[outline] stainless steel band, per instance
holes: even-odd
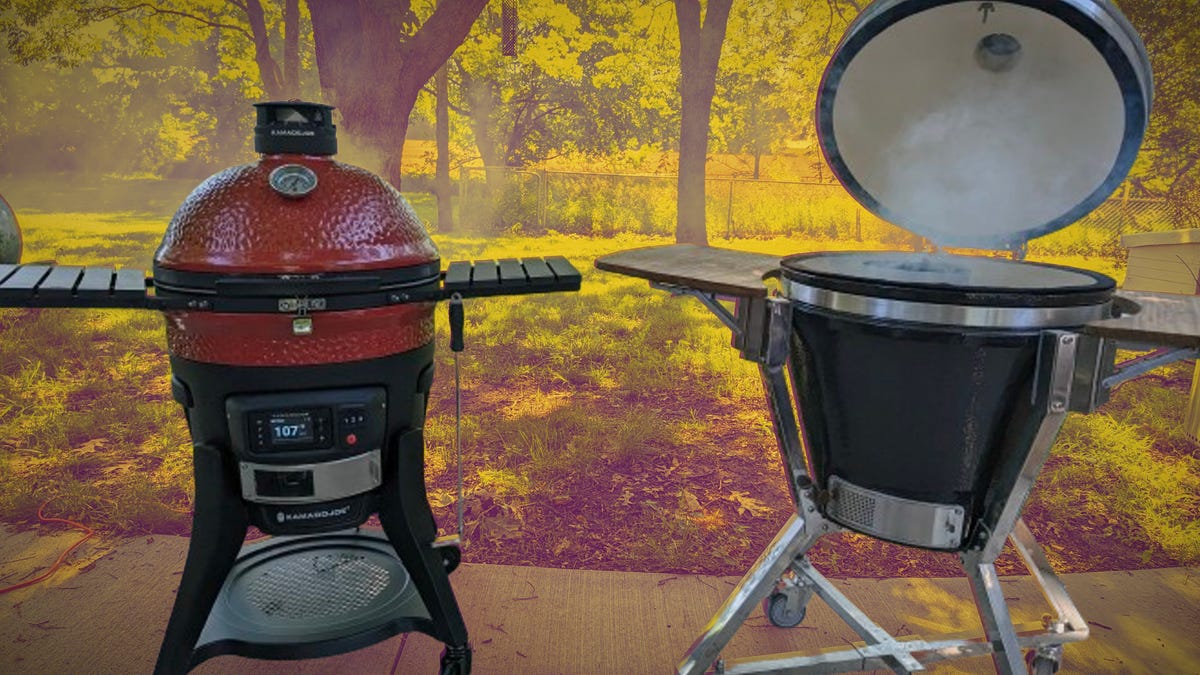
[[[965,533],[964,523],[966,519],[964,509],[958,505],[921,502],[903,498],[855,485],[835,475],[829,478],[830,499],[827,509],[828,518],[862,532],[913,545],[938,549],[953,550],[959,547]]]
[[[1097,305],[1060,307],[995,307],[940,304],[872,297],[813,287],[783,278],[784,295],[791,300],[820,308],[864,317],[934,325],[1017,330],[1075,327],[1108,317],[1110,302]]]
[[[375,449],[368,452],[335,461],[307,464],[286,465],[239,462],[242,494],[247,501],[262,504],[304,504],[330,501],[363,493],[382,485],[382,469],[381,450]],[[306,473],[311,475],[312,485],[311,493],[301,496],[286,496],[260,495],[257,487],[256,472],[278,473]]]

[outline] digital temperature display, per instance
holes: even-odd
[[[268,424],[272,444],[297,444],[310,443],[314,438],[314,427],[312,414],[308,412],[292,412],[288,413],[276,413],[269,415]]]

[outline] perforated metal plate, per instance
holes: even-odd
[[[891,495],[855,485],[836,476],[831,476],[829,482],[830,499],[826,508],[828,518],[851,529],[895,542],[936,549],[957,549],[963,539],[965,515],[963,508],[957,505],[920,502]]]
[[[212,610],[198,644],[195,664],[219,654],[233,653],[256,658],[291,659],[334,654],[360,648],[428,621],[429,614],[405,568],[381,533],[350,530],[343,533],[294,537],[276,537],[246,546],[229,576]]]
[[[293,620],[316,619],[349,615],[368,607],[388,588],[394,566],[381,564],[376,556],[357,551],[340,551],[326,552],[315,550],[280,559],[247,571],[240,580],[241,602],[265,616]]]

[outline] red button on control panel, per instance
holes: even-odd
[[[347,445],[355,445],[358,441],[356,434],[351,433],[346,436],[345,441]]]

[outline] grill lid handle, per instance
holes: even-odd
[[[464,347],[464,340],[463,336],[464,326],[464,310],[461,293],[455,292],[452,296],[449,305],[450,348],[455,353],[463,351]]]

